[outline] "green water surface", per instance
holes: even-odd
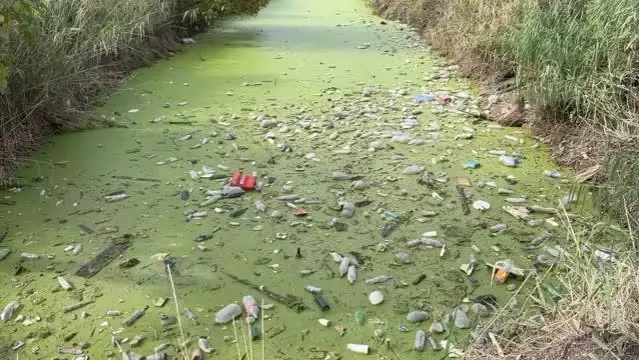
[[[265,330],[282,326],[284,331],[266,340],[266,359],[308,359],[314,348],[340,354],[343,360],[367,357],[346,351],[346,343],[370,344],[372,359],[441,359],[445,351],[416,353],[412,349],[416,329],[428,329],[431,321],[411,325],[405,318],[408,311],[424,309],[437,321],[468,298],[493,293],[502,302],[509,297],[504,285],[490,284],[490,273],[484,264],[510,258],[521,268],[530,269],[533,263],[522,244],[548,230],[560,231],[547,223],[534,228],[501,210],[506,198],[484,182],[492,181],[528,199],[524,205],[551,206],[571,188],[561,180],[543,176],[543,171],[555,168],[544,145],[539,146],[520,128],[494,129],[489,124],[453,111],[438,115],[435,103],[415,103],[411,95],[446,90],[458,97],[478,95],[477,86],[453,73],[450,79],[431,79],[449,66],[433,56],[408,29],[395,23],[383,24],[361,0],[275,0],[255,18],[233,20],[202,36],[177,55],[137,71],[94,111],[127,127],[59,134],[18,171],[21,192],[1,192],[2,198],[18,202],[14,206],[0,205],[1,230],[9,233],[0,246],[12,251],[0,264],[0,306],[19,298],[22,305],[17,314],[42,319],[29,327],[11,320],[0,325],[1,342],[25,341],[19,359],[73,358],[57,354],[59,348],[87,341],[91,359],[122,358],[110,340],[114,334],[121,339],[142,335],[147,339],[133,351],[146,355],[160,343],[180,343],[178,326],[162,327],[159,314],[175,315],[175,304],[190,308],[200,319],[199,325],[181,316],[186,338],[208,337],[216,352],[206,358],[237,359],[232,325],[214,325],[214,312],[248,294],[275,306],[266,311]],[[204,207],[205,191],[222,189],[219,180],[191,180],[189,170],[200,171],[205,164],[224,174],[239,169],[257,173],[266,186],[241,198],[223,199]],[[91,279],[73,276],[78,268],[125,234],[130,234],[132,247]],[[307,310],[296,312],[223,274],[229,272],[276,292],[301,297]],[[455,189],[455,177],[469,177],[474,187],[465,188],[471,202],[480,199],[490,202],[490,210],[463,215]],[[352,285],[338,275],[338,266],[328,255],[332,251],[359,257],[358,280]],[[160,308],[153,305],[155,297],[174,297],[162,262],[151,258],[157,253],[168,253],[174,261],[176,297]],[[448,248],[441,258],[439,249],[407,248],[405,242],[433,230]],[[279,198],[286,184],[311,203],[298,204],[310,214],[300,218]],[[350,181],[334,181],[330,176],[335,169],[363,176],[372,186],[363,190],[352,189]],[[403,168],[420,164],[436,178],[448,180],[433,187],[417,182],[423,175],[402,175]],[[340,200],[372,200],[351,218],[340,217],[337,207]],[[480,247],[480,265],[470,279],[459,268],[472,254],[471,244]],[[332,309],[322,313],[304,287],[311,284],[321,288]],[[501,150],[521,156],[521,166],[508,168],[487,150]],[[388,238],[382,238],[385,211],[401,216],[401,224]],[[385,136],[393,132],[404,132],[427,142],[422,145],[400,144]],[[279,120],[290,129],[285,133],[260,127],[259,115]],[[444,336],[463,349],[470,332],[453,327]],[[147,313],[130,328],[121,324],[129,313],[148,305]],[[364,279],[383,274],[393,275],[395,281],[367,286]],[[385,294],[385,302],[373,307],[366,296],[376,288]],[[108,204],[103,197],[115,191],[126,191],[130,198]],[[485,226],[508,223],[510,231],[493,237]],[[62,308],[87,299],[96,301],[82,309],[64,314]],[[72,291],[60,291],[56,278],[60,273],[75,285]],[[206,217],[188,222],[184,212],[193,209],[209,212]],[[130,270],[117,267],[122,260],[135,257],[141,262]],[[396,252],[407,252],[414,263],[399,265],[395,259]],[[418,124],[410,129],[401,129],[405,117],[413,112]],[[344,232],[326,225],[335,217],[349,226]],[[211,238],[196,248],[195,237],[218,229]],[[465,127],[475,131],[472,139],[454,139]],[[477,170],[463,169],[464,161],[473,159],[482,163]],[[388,147],[373,152],[368,149],[372,141],[381,141]],[[390,346],[374,336],[374,329],[383,329]],[[354,312],[365,311],[366,324],[356,324]],[[254,359],[261,359],[261,341],[253,342]],[[256,212],[254,202],[260,198],[266,205],[266,213]],[[65,247],[82,243],[82,249],[76,256]],[[21,260],[23,251],[41,256],[36,260]],[[98,234],[104,226],[119,227],[116,233]],[[248,210],[234,219],[230,212],[245,206]],[[124,315],[108,318],[105,311],[118,309]],[[190,198],[182,201],[177,192],[190,189]],[[293,152],[280,152],[277,144],[289,144]],[[417,286],[411,283],[421,273],[427,277]],[[361,94],[367,86],[378,90],[366,97]],[[505,182],[508,174],[519,180],[515,186]],[[337,324],[347,328],[342,338],[334,328]],[[441,124],[441,131],[428,131],[432,122]],[[303,268],[317,271],[305,277],[298,275]],[[272,144],[264,137],[268,130],[276,135]],[[331,327],[320,326],[319,318],[330,319]],[[16,263],[28,270],[14,276]],[[78,225],[85,225],[97,232],[88,235]],[[172,156],[178,160],[164,165],[156,164]],[[427,209],[439,213],[433,217],[421,216]],[[237,135],[236,140],[223,140],[229,131]],[[465,108],[474,109],[472,98],[465,101]],[[194,148],[207,135],[210,143]],[[270,217],[274,209],[283,214],[282,218]],[[244,342],[239,335],[240,351],[245,354]],[[123,180],[119,175],[148,180]],[[534,214],[542,220],[553,216]],[[6,358],[17,358],[12,350]],[[403,324],[409,332],[397,330]]]

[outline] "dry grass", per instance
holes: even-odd
[[[639,358],[639,267],[634,250],[630,253],[614,252],[616,260],[605,262],[596,259],[591,252],[583,252],[585,244],[593,247],[596,242],[606,241],[606,247],[619,248],[619,243],[610,244],[608,235],[603,230],[608,226],[600,223],[579,232],[570,223],[564,222],[569,231],[565,243],[561,245],[566,249],[570,248],[551,269],[536,278],[536,284],[530,288],[527,296],[518,299],[523,303],[502,310],[493,320],[493,326],[485,328],[485,336],[472,345],[465,358],[469,360],[504,359],[533,360],[578,360],[633,359]],[[489,332],[494,336],[488,337]]]

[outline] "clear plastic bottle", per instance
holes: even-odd
[[[259,318],[260,309],[256,301],[252,296],[248,295],[243,297],[242,301],[249,320],[251,323]]]
[[[414,350],[420,352],[424,351],[426,340],[426,333],[422,330],[418,330],[416,333],[414,344]]]
[[[216,313],[215,318],[215,323],[221,324],[230,322],[237,317],[242,314],[242,309],[239,305],[235,304],[230,304],[225,307]]]

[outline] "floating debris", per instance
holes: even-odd
[[[199,324],[198,317],[187,307],[185,307],[183,311],[187,319],[197,324]]]
[[[20,307],[20,303],[16,300],[15,300],[6,305],[0,313],[0,320],[2,321],[6,321],[10,319],[13,315],[14,312]]]
[[[544,170],[544,175],[548,177],[555,178],[561,178],[561,174],[556,170]]]
[[[228,323],[242,314],[242,309],[239,305],[235,304],[229,304],[215,314],[215,323],[220,324]]]
[[[375,277],[367,279],[365,281],[366,284],[378,284],[383,283],[389,281],[393,279],[393,277],[389,275],[380,275]]]
[[[348,344],[347,345],[347,349],[353,352],[363,354],[368,354],[370,350],[370,349],[369,345],[359,344],[354,344],[350,343]]]
[[[429,319],[429,315],[427,312],[423,311],[414,311],[407,314],[406,319],[407,321],[412,323],[421,322]]]
[[[490,205],[487,201],[483,200],[478,200],[474,202],[473,203],[473,208],[478,209],[476,210],[484,211],[490,209]]]
[[[383,302],[384,300],[384,296],[380,291],[376,290],[372,292],[371,292],[368,297],[369,300],[372,305],[377,305]]]
[[[132,325],[144,315],[146,310],[148,309],[148,306],[146,306],[142,309],[137,310],[130,315],[127,319],[123,321],[123,325],[127,326],[131,326]]]
[[[61,276],[59,276],[58,275],[57,280],[60,286],[63,290],[69,290],[73,289],[73,287],[71,283],[67,280]]]

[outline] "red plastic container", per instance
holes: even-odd
[[[245,190],[252,190],[255,188],[257,176],[255,175],[244,174],[243,172],[234,172],[231,179],[231,186],[238,186]]]

